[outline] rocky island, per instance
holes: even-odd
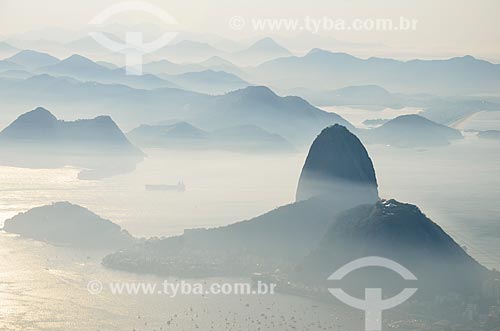
[[[18,214],[12,218],[5,221],[3,230],[9,233],[19,234],[23,237],[58,245],[92,249],[118,249],[127,247],[133,244],[136,240],[125,230],[118,225],[108,220],[104,219],[83,207],[66,202],[58,202],[48,205],[34,208],[26,212]]]

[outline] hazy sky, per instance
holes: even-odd
[[[238,31],[231,30],[227,25],[232,16],[241,16],[248,20],[255,18],[284,18],[301,19],[307,16],[314,18],[330,17],[335,19],[374,18],[392,18],[397,19],[401,16],[418,19],[417,31],[379,32],[322,31],[322,35],[346,42],[383,44],[400,53],[405,51],[425,56],[431,54],[438,56],[469,54],[495,60],[500,63],[500,0],[387,0],[383,1],[369,0],[279,0],[211,0],[197,0],[167,1],[151,0],[150,2],[160,6],[177,19],[182,29],[199,32],[214,33],[234,39],[243,39],[264,33],[248,28]],[[112,3],[122,2],[114,0],[88,0],[84,1],[68,0],[0,0],[0,33],[3,37],[20,32],[54,26],[75,29],[85,28],[90,19]],[[297,38],[307,38],[306,34],[280,30],[281,35]]]

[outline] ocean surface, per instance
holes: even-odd
[[[290,324],[300,330],[319,330],[323,328],[346,331],[361,329],[363,316],[359,312],[330,306],[287,295],[262,296],[218,296],[210,297],[182,296],[173,298],[157,295],[128,296],[105,293],[97,296],[89,294],[86,286],[89,281],[160,281],[152,276],[141,276],[104,269],[99,265],[104,252],[83,252],[23,239],[0,231],[0,330],[161,330],[258,330],[286,330]],[[250,218],[293,201],[297,182],[307,152],[292,154],[245,154],[217,151],[196,152],[147,150],[148,158],[140,164],[135,172],[99,181],[82,181],[77,179],[78,169],[70,168],[40,170],[0,167],[0,222],[28,209],[56,201],[69,201],[83,206],[119,224],[136,236],[167,236],[181,233],[186,228],[219,226]],[[433,148],[403,149],[380,145],[367,145],[376,170],[381,198],[391,198],[418,205],[426,215],[441,226],[474,257],[490,268],[500,269],[500,141],[479,140],[472,132],[463,140],[446,147]],[[145,184],[174,184],[182,180],[186,185],[186,191],[145,191]]]

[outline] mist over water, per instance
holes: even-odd
[[[294,201],[298,178],[305,158],[305,152],[286,154],[243,154],[220,151],[166,151],[150,149],[145,151],[149,156],[140,164],[135,172],[98,181],[83,181],[75,178],[80,170],[68,167],[60,169],[27,169],[7,167],[0,167],[0,178],[3,183],[0,210],[0,224],[6,219],[37,206],[65,200],[81,205],[118,224],[136,236],[142,237],[159,236],[169,236],[182,233],[184,229],[204,227],[215,227],[254,217],[277,207]],[[464,140],[446,147],[425,149],[406,149],[377,145],[366,145],[376,170],[381,198],[392,197],[405,202],[412,202],[419,206],[425,214],[451,234],[457,242],[468,247],[470,253],[481,262],[490,267],[500,267],[500,262],[494,253],[500,248],[497,238],[500,233],[498,218],[500,213],[499,198],[500,177],[494,175],[500,165],[500,154],[491,152],[500,148],[500,141],[479,141],[476,137],[470,136]],[[175,184],[183,180],[186,186],[186,192],[168,191],[145,191],[145,184]]]
[[[145,151],[149,156],[140,164],[135,172],[98,181],[82,181],[75,178],[79,171],[73,168],[41,170],[1,167],[0,175],[4,180],[1,214],[1,221],[36,206],[64,200],[84,206],[104,217],[116,222],[136,236],[169,236],[182,233],[185,228],[211,227],[229,224],[242,219],[251,218],[294,200],[297,179],[303,163],[304,154],[246,154],[218,151],[165,151],[152,149]],[[175,184],[182,180],[186,186],[186,192],[168,191],[147,191],[144,185]]]

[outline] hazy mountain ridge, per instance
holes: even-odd
[[[328,86],[332,88],[339,88],[356,85],[378,85],[387,89],[403,93],[428,93],[448,95],[482,93],[497,91],[500,87],[500,66],[486,61],[476,59],[471,56],[467,56],[442,60],[423,60],[401,61],[390,59],[373,58],[365,59],[358,58],[345,53],[335,53],[318,49],[314,49],[301,58],[295,56],[271,60],[256,67],[253,73],[260,82],[283,88],[291,88],[298,87],[296,82],[301,82],[300,86],[316,90],[318,86]]]
[[[250,65],[261,63],[267,60],[289,56],[293,54],[288,50],[269,37],[267,37],[257,41],[251,45],[247,48],[243,50],[230,55],[229,58],[236,62],[236,63]]]
[[[10,62],[15,63],[29,70],[37,69],[41,67],[55,65],[61,61],[57,58],[48,54],[31,50],[23,50],[8,58],[5,60]]]
[[[4,58],[12,55],[19,50],[15,47],[4,41],[0,41],[0,57]]]
[[[337,123],[352,127],[346,120],[334,113],[328,113],[313,106],[302,98],[290,96],[284,97],[279,96],[269,89],[261,86],[249,87],[221,95],[214,96],[173,88],[167,88],[151,90],[134,89],[121,85],[113,85],[88,82],[84,83],[73,80],[63,77],[53,77],[46,74],[19,81],[13,81],[9,79],[0,79],[0,95],[7,104],[16,104],[21,100],[31,100],[65,109],[71,105],[71,109],[87,116],[96,116],[102,108],[121,124],[134,127],[139,123],[153,123],[171,119],[186,121],[204,130],[213,130],[242,125],[255,125],[265,130],[282,136],[296,146],[308,144],[323,127]],[[94,97],[89,99],[89,94]]]
[[[270,133],[256,126],[250,125],[245,125],[225,128],[209,132],[200,129],[185,122],[177,122],[177,123],[165,125],[142,125],[127,134],[131,141],[142,147],[150,147],[174,149],[196,149],[205,150],[209,149],[230,150],[241,152],[266,152],[271,151],[280,153],[294,151],[293,146],[285,139],[279,135]]]
[[[102,83],[121,84],[127,85],[134,88],[142,88],[149,89],[167,87],[177,87],[176,85],[151,74],[137,75],[127,75],[124,68],[110,69],[104,66],[100,65],[85,57],[75,54],[55,64],[38,68],[35,73],[42,74],[47,74],[55,76],[68,76],[83,81],[93,81]]]
[[[280,97],[267,87],[261,86],[253,86],[211,98],[208,102],[207,108],[212,110],[201,112],[193,119],[193,123],[207,128],[216,129],[244,124],[257,126],[267,131],[278,134],[294,143],[299,144],[309,143],[311,138],[315,136],[317,132],[326,126],[340,124],[350,127],[353,126],[340,116],[334,113],[327,113],[313,106],[303,99],[293,96]],[[296,129],[300,127],[300,132]]]
[[[328,73],[337,69],[346,71],[345,75],[351,77],[350,72],[364,74],[364,69],[370,75],[375,75],[368,63],[379,69],[379,64],[391,68],[404,68],[418,66],[413,70],[421,75],[427,71],[432,72],[428,79],[441,86],[452,86],[447,82],[441,84],[431,76],[440,72],[440,66],[465,68],[476,75],[475,71],[469,67],[474,65],[499,67],[497,65],[467,57],[444,60],[423,61],[419,60],[406,61],[372,58],[364,60],[342,53],[333,53],[317,49],[302,57],[283,57],[269,62],[286,63],[291,62],[289,74],[300,71],[301,65],[293,63],[304,61],[310,57],[314,66],[308,74],[282,78],[275,76],[272,81],[261,79],[255,73],[255,69],[238,67],[218,55],[214,55],[207,60],[197,63],[175,63],[164,60],[144,64],[144,71],[151,74],[140,76],[125,75],[125,68],[114,68],[107,65],[101,65],[82,56],[74,55],[52,65],[38,67],[39,61],[59,61],[48,54],[31,51],[20,51],[17,55],[29,54],[33,59],[33,64],[29,64],[26,59],[19,61],[22,65],[6,60],[0,62],[0,76],[11,79],[24,79],[28,74],[19,70],[33,70],[33,75],[44,73],[60,77],[71,77],[83,81],[92,81],[102,84],[120,84],[139,89],[153,89],[166,87],[186,89],[211,94],[221,94],[251,85],[255,82],[265,82],[281,93],[298,95],[318,105],[357,106],[374,110],[386,108],[419,107],[425,109],[425,116],[441,124],[450,124],[479,110],[500,110],[499,103],[487,101],[494,98],[469,97],[469,99],[453,97],[439,97],[427,94],[417,94],[411,89],[407,94],[390,92],[385,89],[389,86],[379,81],[366,84],[347,84],[351,81],[343,81],[337,72]],[[307,87],[300,87],[308,78],[315,71],[314,84]],[[390,75],[390,71],[379,75],[384,79],[400,77],[396,74]],[[356,66],[353,70],[342,66],[342,62]],[[490,76],[495,74],[495,70],[484,69]],[[460,84],[460,80],[453,76],[453,84]],[[323,76],[334,81],[320,82]],[[256,45],[274,42],[262,40]],[[474,81],[467,76],[467,84]],[[426,86],[428,82],[423,79],[421,83]],[[273,71],[263,70],[266,75]],[[332,86],[339,86],[339,89],[331,89]],[[432,93],[440,90],[433,88]],[[391,91],[400,89],[393,87]],[[331,87],[326,90],[323,86]]]
[[[194,72],[189,72],[176,75],[160,75],[160,77],[172,82],[181,87],[187,90],[208,94],[217,95],[244,88],[253,85],[232,74],[222,71],[216,71],[210,69]]]
[[[1,60],[0,63],[0,71],[15,70],[23,70],[23,67],[15,63],[4,60]]]

